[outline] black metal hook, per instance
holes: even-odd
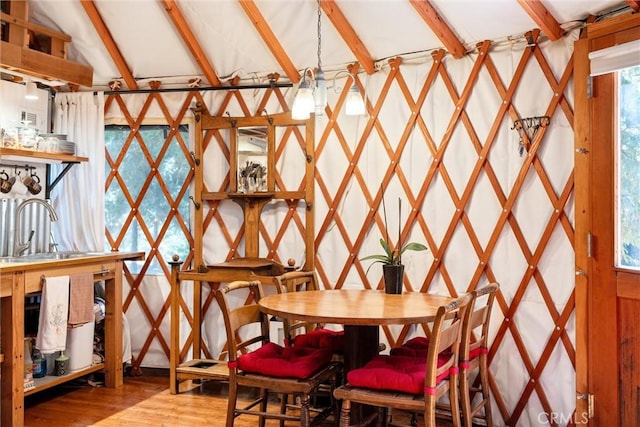
[[[269,115],[266,109],[262,109],[264,110],[262,111],[267,118],[268,121],[270,125],[273,125],[273,118],[270,116]]]
[[[196,166],[199,166],[200,164],[200,159],[198,158],[196,158],[195,153],[194,151],[190,151],[190,154]]]
[[[230,119],[230,121],[232,128],[236,128],[237,121],[231,117],[229,112],[227,111],[225,112],[226,116]]]
[[[197,211],[198,210],[199,210],[201,206],[201,204],[195,201],[194,197],[193,196],[189,196],[189,198],[193,203]]]

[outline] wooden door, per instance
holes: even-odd
[[[640,38],[640,16],[625,15],[587,28],[587,37],[576,44],[576,120],[580,125],[576,132],[576,282],[577,313],[576,317],[577,379],[576,424],[587,424],[595,426],[640,426],[640,281],[640,271],[629,268],[621,268],[616,258],[617,209],[616,200],[619,187],[616,178],[618,151],[617,131],[619,112],[617,106],[618,75],[613,73],[588,79],[588,53]]]

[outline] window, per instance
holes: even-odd
[[[133,272],[151,274],[169,274],[167,263],[175,253],[183,260],[189,254],[191,241],[189,187],[192,176],[188,147],[189,130],[187,125],[181,125],[174,131],[170,125],[141,125],[136,133],[129,126],[107,125],[105,130],[106,168],[105,219],[108,250],[116,249],[120,251],[145,251],[147,260],[130,266]]]
[[[640,65],[618,71],[618,113],[617,136],[618,145],[617,194],[618,217],[617,222],[617,267],[640,269]]]

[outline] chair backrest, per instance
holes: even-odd
[[[470,360],[472,352],[487,351],[488,341],[489,323],[493,305],[499,285],[498,283],[490,283],[479,289],[472,291],[473,298],[468,315],[463,323],[462,338],[460,353],[460,360],[465,362]],[[484,304],[478,305],[484,296],[487,296]],[[474,332],[479,329],[478,333]]]
[[[311,271],[295,271],[287,272],[274,278],[274,282],[278,293],[297,292],[314,290],[318,290],[318,284],[315,272]],[[285,337],[287,344],[291,343],[295,336],[313,331],[323,326],[320,324],[294,319],[282,319],[285,333]]]
[[[258,281],[235,281],[215,291],[215,296],[224,319],[227,338],[228,359],[231,367],[236,360],[238,356],[250,350],[249,347],[257,343],[263,344],[269,341],[269,324],[267,315],[260,311],[258,303],[263,294],[262,284]]]
[[[457,298],[453,301],[446,305],[439,307],[431,331],[427,355],[425,385],[425,390],[434,389],[437,383],[437,379],[451,369],[457,369],[459,351],[462,335],[462,325],[467,313],[473,298],[473,293],[467,293]]]

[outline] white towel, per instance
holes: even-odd
[[[69,276],[60,276],[43,279],[38,331],[36,338],[36,346],[41,352],[46,354],[58,351],[64,351],[66,347],[67,327],[69,299]]]

